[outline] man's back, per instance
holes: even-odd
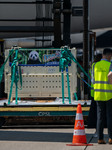
[[[109,61],[105,60],[100,60],[102,61],[97,62],[94,67],[94,81],[95,79],[94,86],[94,93],[95,91],[94,96],[94,100],[99,101],[106,101],[112,98],[112,85],[108,83],[110,82],[108,80],[108,75],[111,63]]]

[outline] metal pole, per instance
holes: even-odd
[[[54,38],[53,45],[56,49],[57,48],[61,47],[61,1],[59,0],[54,0],[53,10],[54,12]]]
[[[61,73],[62,83],[62,102],[64,105],[64,74],[63,69],[61,69]]]
[[[69,103],[70,104],[71,104],[71,100],[70,89],[69,80],[69,76],[68,67],[66,67],[67,80],[68,93]]]
[[[18,92],[17,81],[17,77],[15,80],[15,89],[16,87],[15,92],[15,103],[17,106],[18,102]]]
[[[84,23],[84,27],[83,38],[83,66],[86,72],[88,73],[89,67],[89,0],[83,0],[83,17],[84,21],[83,19]],[[86,84],[84,82],[84,99],[88,99],[88,88]],[[88,81],[88,79],[85,75],[84,77],[85,81]]]
[[[71,1],[69,0],[64,0],[63,3],[63,15],[64,19],[63,30],[63,45],[67,45],[70,46],[71,42],[70,36],[70,32],[71,18],[71,11],[70,13],[71,7]]]
[[[15,80],[15,87],[16,85],[15,89],[16,87],[15,94],[15,103],[17,106],[18,102],[18,89],[17,84],[18,80],[17,82],[17,74],[18,74],[17,70],[18,72],[17,68],[17,64],[14,65],[16,65],[15,70],[15,77],[16,75]],[[16,49],[16,55],[15,56],[17,60],[18,54],[18,49]]]
[[[12,92],[14,80],[15,72],[15,65],[13,68],[13,73],[11,79],[11,80],[10,93],[9,92],[8,104],[10,104],[10,103]]]

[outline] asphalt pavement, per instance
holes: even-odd
[[[86,138],[87,138],[87,142],[93,144],[93,146],[66,146],[66,144],[68,144],[72,143],[73,134],[74,128],[73,130],[72,126],[50,126],[44,125],[46,126],[27,126],[17,127],[19,126],[11,127],[2,127],[0,130],[0,150],[100,150],[110,150],[112,149],[112,145],[109,145],[108,143],[104,145],[101,145],[97,144],[97,139],[98,138],[94,137],[95,129],[89,129],[85,128]],[[105,139],[107,143],[108,141],[107,129],[104,130],[105,135]]]

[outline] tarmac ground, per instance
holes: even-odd
[[[58,126],[51,126],[46,125],[42,126],[14,126],[16,127],[9,126],[11,127],[4,126],[1,128],[0,129],[0,150],[106,150],[110,150],[112,149],[112,145],[109,145],[108,142],[108,138],[107,129],[104,130],[105,138],[105,142],[106,140],[107,144],[97,144],[97,137],[94,137],[95,129],[89,129],[85,128],[86,137],[87,139],[87,143],[93,144],[93,146],[66,146],[66,144],[71,144],[72,142],[73,134],[73,130],[74,130],[73,126],[68,125]]]

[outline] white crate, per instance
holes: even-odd
[[[18,90],[18,97],[28,97],[26,98],[33,97],[62,97],[62,89],[61,84],[62,86],[61,79],[61,74],[59,71],[59,66],[21,66],[22,74],[22,90]],[[73,100],[74,94],[75,91],[76,93],[77,83],[77,77],[76,72],[77,74],[77,68],[75,63],[73,62],[72,61],[70,68],[69,66],[70,87],[71,97]],[[11,68],[9,65],[9,61],[8,61],[5,68],[5,91],[9,96],[10,91],[11,77]],[[64,76],[65,97],[68,97],[67,80],[66,76],[66,72],[65,71]],[[15,84],[13,87],[12,97],[15,97]],[[6,59],[9,54],[9,49],[5,51],[5,57]],[[75,56],[76,56],[76,49],[71,49],[72,54]]]

